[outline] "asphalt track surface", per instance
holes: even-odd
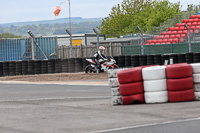
[[[112,106],[111,101],[110,88],[106,85],[91,85],[91,83],[80,85],[68,85],[64,84],[60,85],[50,84],[8,84],[0,83],[0,133],[87,133],[153,133],[200,133],[200,102],[196,101],[191,102],[156,104],[131,105],[129,106]]]

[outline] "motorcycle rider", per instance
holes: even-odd
[[[106,61],[108,60],[106,56],[103,54],[103,50],[104,50],[106,49],[102,46],[100,46],[98,50],[98,51],[95,52],[94,56],[94,60],[97,65],[97,70],[98,68],[101,72],[101,64]],[[101,59],[104,61],[99,61]]]

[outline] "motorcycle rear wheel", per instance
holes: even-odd
[[[91,65],[87,65],[89,66],[86,66],[85,71],[85,73],[93,73],[94,71]]]

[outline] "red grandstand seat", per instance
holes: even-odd
[[[188,32],[188,30],[183,30],[182,34],[187,34]]]
[[[152,43],[156,43],[157,40],[152,40]]]
[[[143,45],[150,45],[150,43],[146,43]]]
[[[175,38],[180,38],[180,34],[177,34],[176,33]]]
[[[170,35],[165,35],[163,39],[168,39]]]
[[[184,30],[186,28],[184,27],[180,27],[179,30]]]
[[[187,24],[187,26],[191,26],[193,24],[190,22],[185,24]]]
[[[181,25],[181,23],[177,23],[176,26],[176,27],[180,27]]]
[[[161,41],[166,43],[167,41],[167,39],[164,39]]]
[[[198,24],[198,22],[194,22],[193,21],[192,26],[197,26]]]
[[[172,42],[172,44],[179,43],[177,42]]]
[[[195,28],[200,30],[200,25],[196,26],[197,27]]]
[[[165,31],[160,34],[162,35],[166,35],[166,32]]]
[[[200,19],[200,15],[195,15],[197,16],[195,17]]]
[[[168,38],[168,42],[172,42],[174,40],[170,38],[169,40]]]
[[[181,23],[180,27],[185,27],[185,23]]]
[[[174,38],[173,40],[172,38],[172,41],[178,43],[179,39],[178,38]]]
[[[171,44],[171,42],[167,42],[164,44]]]
[[[177,34],[182,34],[182,32],[184,31],[181,30],[177,31]]]
[[[151,43],[148,45],[154,45],[156,43]]]
[[[165,44],[165,42],[161,42],[161,44]]]
[[[165,37],[166,36],[162,35],[158,38],[160,39],[164,39]]]
[[[197,22],[197,25],[200,25],[200,22]]]
[[[162,40],[160,39],[161,40],[157,40],[157,43],[161,44]]]
[[[170,38],[175,38],[175,35],[170,35]]]
[[[195,18],[193,22],[199,22],[200,20],[199,18]]]
[[[187,19],[183,19],[182,22],[183,23],[187,23],[189,21]]]
[[[154,39],[155,40],[159,39],[159,36],[154,36],[153,40]]]
[[[192,19],[196,18],[196,15],[192,15],[191,14],[190,19]]]
[[[193,21],[194,23],[194,19],[188,19],[188,22],[192,23]]]
[[[166,35],[171,35],[172,33],[172,31],[167,31]]]
[[[190,30],[191,33],[195,32],[193,31],[195,30]]]
[[[190,26],[190,28],[189,26],[190,30],[194,30],[195,28],[195,26]]]
[[[173,31],[174,29],[174,31],[178,31],[180,27],[174,27]]]
[[[173,31],[174,29],[174,27],[170,27],[169,26],[168,31]]]
[[[177,31],[172,31],[172,34],[177,34]]]
[[[151,40],[147,40],[146,43],[151,43],[153,41]]]

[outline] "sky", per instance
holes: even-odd
[[[17,22],[32,21],[45,20],[61,18],[69,17],[69,1],[67,0],[0,0],[0,10],[1,8],[0,17],[0,24],[5,23]],[[111,12],[111,8],[116,5],[121,3],[124,0],[70,0],[71,2],[71,17],[93,18],[102,18],[107,17],[110,12]],[[200,1],[195,0],[168,0],[171,2],[176,3],[177,1],[181,1],[180,2],[182,6],[182,10],[186,10],[187,9],[187,5],[190,4],[199,5]],[[55,17],[53,13],[55,7],[60,5],[60,2],[64,2],[61,5],[62,11],[61,11],[59,16]]]

